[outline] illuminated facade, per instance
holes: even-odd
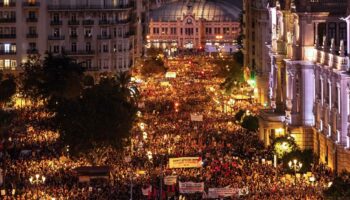
[[[241,11],[234,3],[226,3],[223,1],[196,1],[192,2],[177,2],[169,3],[151,12],[149,28],[149,34],[147,38],[149,45],[173,51],[177,49],[201,49],[205,48],[208,51],[219,51],[232,52],[236,49],[234,45],[240,32],[240,28],[239,15]],[[228,8],[231,12],[227,12]]]
[[[268,99],[268,92],[270,69],[271,64],[267,45],[271,43],[271,31],[270,26],[269,13],[266,8],[268,4],[268,0],[245,0],[243,7],[244,11],[243,24],[243,30],[244,38],[243,43],[244,63],[244,67],[247,67],[258,75],[254,78],[256,78],[256,90],[255,96],[258,102],[262,105],[267,105],[269,100]]]
[[[291,135],[302,149],[312,149],[319,157],[321,162],[337,172],[345,170],[350,171],[350,142],[349,138],[350,90],[349,57],[348,58],[350,36],[348,35],[349,23],[348,18],[341,20],[346,17],[347,0],[305,1],[291,1],[271,1],[269,5],[271,36],[271,45],[268,45],[271,62],[271,69],[269,83],[269,96],[271,109],[262,110],[260,117],[260,139],[264,141],[265,145],[269,145],[273,137],[287,133]]]
[[[83,65],[88,71],[98,73],[103,72],[112,73],[120,71],[126,71],[133,65],[135,58],[141,55],[142,51],[142,32],[141,19],[137,21],[131,17],[134,12],[139,19],[144,11],[140,0],[134,6],[134,1],[128,0],[55,0],[1,0],[0,5],[1,9],[0,14],[0,70],[19,70],[21,63],[25,61],[28,55],[33,54],[38,54],[43,55],[47,52],[58,54],[64,53]]]

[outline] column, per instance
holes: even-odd
[[[313,108],[314,98],[312,94],[314,94],[315,87],[314,82],[312,78],[310,78],[314,76],[314,72],[312,66],[313,65],[303,65],[305,66],[301,66],[302,86],[301,96],[302,106],[302,124],[308,126],[313,126],[314,124],[314,119]]]

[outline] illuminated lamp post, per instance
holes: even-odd
[[[38,186],[41,184],[44,184],[46,180],[46,177],[42,175],[38,174],[37,173],[34,177],[32,176],[29,178],[30,184],[37,186],[36,189],[37,189],[36,191],[36,195],[37,199],[41,199],[39,197],[39,190]]]
[[[302,163],[299,161],[295,159],[293,161],[289,161],[288,165],[290,169],[292,169],[294,172],[295,179],[294,184],[296,184],[296,174],[302,167]]]

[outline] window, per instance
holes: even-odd
[[[328,36],[327,34],[328,40],[329,45],[330,43],[332,38],[333,39],[334,37],[335,42],[337,41],[336,34],[336,23],[332,23],[334,22],[328,24]]]
[[[86,51],[89,52],[91,51],[91,44],[92,43],[88,42],[86,44]]]
[[[347,26],[345,22],[343,22],[339,24],[339,40],[343,40],[344,41],[344,45],[347,44],[347,38],[346,34],[347,30],[346,31],[347,27]]]
[[[3,3],[5,6],[9,6],[10,2],[10,0],[4,0]]]
[[[74,27],[72,27],[71,30],[71,36],[77,36],[77,29]]]
[[[212,29],[210,28],[205,28],[206,33],[207,35],[211,35],[212,33]]]
[[[71,16],[71,21],[77,21],[77,18],[75,13],[74,12]]]
[[[55,37],[59,37],[60,36],[60,32],[59,28],[55,28],[53,31],[54,38]]]
[[[103,52],[107,53],[108,51],[108,45],[107,44],[103,44]]]
[[[331,125],[328,125],[328,135],[326,136],[331,137]]]
[[[9,53],[10,51],[10,46],[12,45],[8,44],[4,44],[4,51],[5,53]]]
[[[54,22],[59,22],[60,20],[59,13],[54,13],[53,16],[53,18],[52,18]]]
[[[36,13],[33,11],[29,11],[28,14],[28,18],[31,19],[36,19]]]
[[[37,33],[36,28],[37,27],[29,27],[29,34],[33,35]]]
[[[340,131],[339,130],[335,131],[337,132],[337,143],[340,143],[341,139]]]
[[[71,50],[72,52],[76,52],[77,50],[77,44],[78,43],[75,42],[71,43]]]
[[[6,68],[10,68],[11,66],[11,60],[7,59],[5,59],[4,62],[4,67]]]
[[[29,49],[32,50],[36,50],[36,43],[32,42],[30,43],[29,44]]]
[[[92,32],[90,28],[86,28],[88,29],[85,29],[85,37],[92,37]]]
[[[349,148],[350,148],[350,137],[348,136],[346,136],[347,140],[346,143],[346,147]]]
[[[53,48],[53,52],[55,53],[59,53],[59,46],[58,45],[54,45]]]

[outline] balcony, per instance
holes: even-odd
[[[27,36],[27,38],[38,38],[38,34],[36,33],[28,33]]]
[[[69,20],[68,23],[68,25],[72,25],[71,26],[75,25],[79,25],[81,23],[79,21],[75,20]]]
[[[116,20],[114,21],[116,25],[117,24],[126,24],[130,22],[132,20],[128,19],[124,19],[126,20]]]
[[[63,40],[66,38],[63,36],[58,36],[50,35],[52,36],[48,36],[48,40]]]
[[[48,10],[51,11],[79,11],[94,10],[98,11],[105,10],[128,10],[133,8],[134,7],[134,3],[130,3],[126,5],[52,5],[48,6]]]
[[[10,4],[5,4],[2,2],[0,3],[0,7],[16,7],[16,2],[14,1],[10,2],[8,3]]]
[[[132,32],[127,32],[126,34],[125,32],[124,38],[129,38],[135,34]]]
[[[54,20],[50,22],[50,25],[55,25],[53,26],[58,25],[62,25],[62,21],[60,20]]]
[[[107,20],[99,20],[99,25],[107,25],[111,24],[111,21]]]
[[[82,56],[86,55],[87,56],[96,54],[95,53],[95,51],[93,50],[77,50],[75,51],[65,51],[65,54],[75,56]]]
[[[78,37],[78,35],[76,34],[72,34],[71,36],[70,34],[70,39],[77,39]]]
[[[0,19],[0,23],[15,23],[16,22],[16,18],[14,17],[12,18],[2,18]]]
[[[29,49],[27,50],[27,54],[38,54],[38,50],[33,48],[34,49]]]
[[[27,8],[41,7],[40,6],[40,2],[23,2],[22,5],[22,7]]]
[[[94,21],[89,19],[90,20],[83,20],[83,25],[94,25]]]
[[[26,20],[26,22],[38,22],[38,18],[34,17],[28,17]]]
[[[0,50],[0,55],[16,55],[16,51],[11,50],[11,51]]]
[[[99,35],[98,34],[97,39],[102,40],[107,39],[111,39],[111,35]]]
[[[15,39],[16,38],[16,34],[0,34],[0,39]]]
[[[92,39],[92,34],[85,34],[84,37],[86,39]]]

